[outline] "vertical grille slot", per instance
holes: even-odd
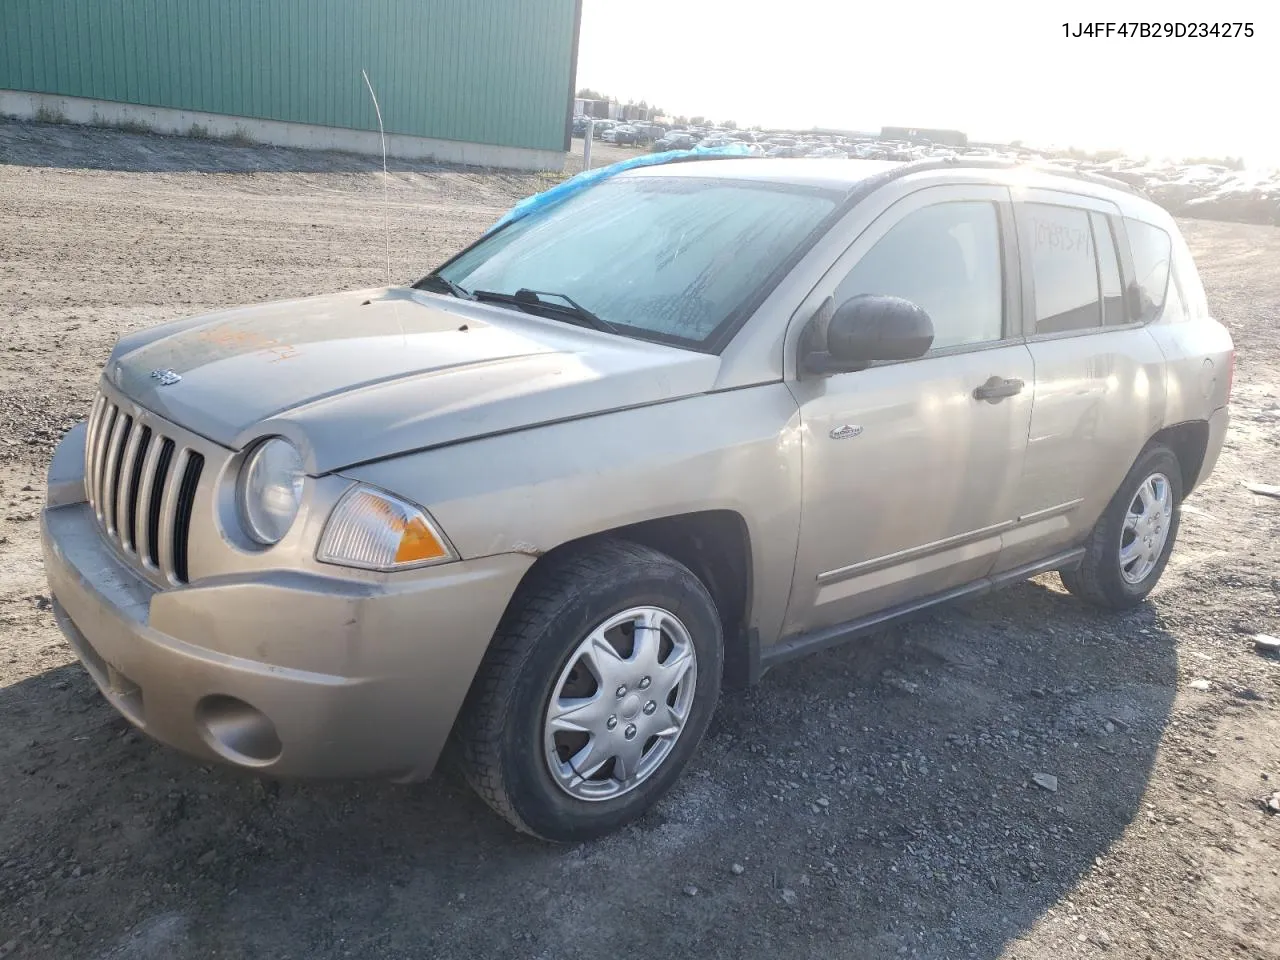
[[[104,520],[103,482],[105,471],[106,454],[110,447],[110,439],[114,432],[119,410],[109,401],[105,406],[99,427],[94,439],[94,445],[91,452],[92,468],[93,507],[100,522]]]
[[[122,544],[130,552],[140,552],[137,536],[138,503],[144,467],[152,436],[151,428],[144,426],[138,435],[134,454],[125,492],[125,516],[119,519]]]
[[[106,479],[103,492],[103,506],[107,530],[110,535],[118,536],[117,520],[118,496],[125,450],[133,424],[133,417],[126,415],[122,418],[117,416],[116,427],[112,432],[106,468]]]
[[[154,475],[150,497],[147,506],[147,524],[146,557],[152,567],[158,567],[160,562],[159,553],[161,508],[170,466],[175,448],[174,441],[164,437],[161,444],[159,457]]]
[[[186,463],[178,493],[173,531],[173,551],[174,575],[179,583],[188,583],[188,539],[195,496],[204,462],[203,456],[190,450]]]
[[[90,506],[96,511],[97,498],[94,482],[97,464],[94,458],[97,438],[101,430],[107,405],[106,397],[99,394],[94,404],[89,418],[85,448],[85,483],[86,495]]]

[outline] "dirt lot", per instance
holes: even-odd
[[[63,642],[49,611],[36,538],[44,469],[56,437],[86,412],[107,349],[126,330],[229,304],[371,285],[385,280],[380,178],[363,159],[0,122],[0,958],[654,957],[1050,958],[1096,956],[1180,958],[1280,957],[1280,816],[1267,815],[1260,800],[1280,788],[1280,661],[1254,652],[1254,633],[1280,633],[1280,502],[1246,492],[1241,481],[1280,482],[1280,229],[1199,222],[1185,224],[1216,311],[1231,327],[1239,349],[1233,428],[1215,477],[1188,505],[1175,558],[1151,603],[1120,619],[1098,615],[1064,594],[1054,575],[773,672],[755,691],[727,696],[693,770],[652,816],[618,836],[581,848],[553,848],[514,834],[448,773],[422,786],[277,784],[193,762],[141,738],[107,706]],[[390,189],[393,278],[411,280],[547,179],[397,164]],[[1034,784],[1036,773],[1057,777],[1056,793]]]

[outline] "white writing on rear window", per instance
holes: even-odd
[[[1091,236],[1087,226],[1082,228],[1033,216],[1032,220],[1034,231],[1034,245],[1037,250],[1044,249],[1066,253],[1076,253],[1085,258],[1092,257]]]

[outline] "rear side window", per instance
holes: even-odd
[[[935,329],[934,349],[999,341],[1003,334],[1003,272],[997,211],[993,202],[959,201],[938,204],[913,211],[896,224],[862,256],[835,290],[837,304],[863,293],[894,296],[912,301],[928,313]]]
[[[1097,256],[1103,306],[1103,324],[1109,326],[1118,325],[1129,322],[1125,310],[1117,249],[1109,217],[1092,211],[1090,217]]]
[[[1031,264],[1035,295],[1035,334],[1057,333],[1100,327],[1102,320],[1099,273],[1089,212],[1080,209],[1039,203],[1023,203],[1019,210],[1019,225],[1023,248]]]
[[[1134,320],[1145,323],[1158,318],[1163,308],[1169,283],[1171,248],[1170,237],[1164,230],[1146,223],[1126,218],[1125,223],[1133,258],[1135,277],[1130,289],[1130,311]]]

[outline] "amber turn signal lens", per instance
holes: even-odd
[[[457,560],[457,555],[427,514],[421,507],[381,490],[363,485],[357,485],[344,494],[333,511],[322,535],[317,557],[322,562],[385,571]]]
[[[422,517],[414,517],[408,523],[402,532],[399,545],[394,559],[397,564],[407,564],[439,559],[448,555],[446,550]]]

